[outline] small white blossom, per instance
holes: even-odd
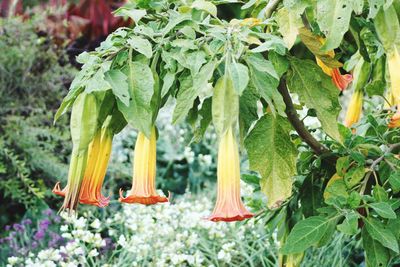
[[[101,225],[101,224],[100,220],[96,218],[90,225],[91,227],[95,229],[99,229]]]
[[[92,250],[88,253],[89,258],[90,257],[95,257],[99,255],[99,251],[98,253],[97,249],[94,249]]]
[[[9,257],[8,259],[8,263],[12,266],[19,262],[19,258],[17,257],[12,256],[14,257]]]

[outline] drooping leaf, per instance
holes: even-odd
[[[279,30],[282,35],[286,45],[288,49],[291,49],[295,42],[298,34],[298,29],[302,27],[303,25],[302,21],[300,16],[288,9],[284,7],[277,12],[276,17],[277,22],[279,26]]]
[[[217,16],[217,7],[210,1],[201,0],[197,0],[192,3],[192,8],[194,8],[205,11],[210,14],[214,16]]]
[[[152,46],[150,42],[146,39],[136,36],[131,36],[127,41],[127,42],[130,46],[132,48],[138,52],[142,54],[148,58],[151,58],[153,54],[152,51]]]
[[[295,146],[291,141],[289,133],[291,127],[288,121],[284,118],[278,115],[275,117],[269,113],[260,118],[245,140],[245,146],[248,153],[251,169],[259,172],[262,177],[260,183],[262,191],[267,195],[269,208],[279,207],[291,194],[292,190],[293,177],[297,171],[295,167],[297,155],[297,150]]]
[[[359,216],[357,213],[353,212],[346,214],[345,219],[341,224],[337,226],[337,229],[341,232],[348,235],[354,235],[357,233],[358,229],[358,220]]]
[[[198,96],[201,90],[206,87],[214,72],[216,65],[216,61],[211,61],[203,66],[197,75],[194,77],[192,82],[188,81],[184,87],[180,88],[177,97],[177,103],[173,115],[173,123],[178,123],[182,121],[188,113],[191,108],[193,104],[194,99]]]
[[[365,226],[368,233],[373,239],[378,241],[379,242],[385,247],[386,247],[392,250],[397,253],[399,252],[399,247],[396,238],[393,233],[389,230],[378,220],[374,218],[369,217],[369,218],[364,219]]]
[[[289,235],[284,245],[281,250],[281,253],[286,254],[290,254],[303,252],[308,248],[318,243],[324,235],[328,229],[332,220],[337,219],[336,217],[332,218],[328,218],[320,216],[313,216],[306,219],[300,221],[294,226]]]
[[[372,203],[368,205],[377,213],[377,214],[383,218],[391,219],[395,219],[396,217],[396,215],[389,203],[383,202],[379,202],[377,203]]]
[[[349,24],[351,16],[353,9],[352,3],[346,0],[321,0],[317,2],[317,20],[321,30],[325,33],[326,37],[326,41],[321,50],[328,51],[337,48],[340,44],[344,35],[349,29]]]
[[[128,76],[129,100],[129,106],[125,105],[119,98],[117,100],[118,108],[124,116],[128,123],[142,132],[147,136],[149,136],[151,131],[152,119],[151,101],[154,91],[155,81],[150,67],[143,63],[139,62],[130,62],[124,73]]]
[[[338,99],[339,91],[334,86],[331,81],[313,61],[309,60],[304,60],[293,58],[290,60],[291,64],[291,69],[288,73],[288,86],[290,90],[298,94],[301,101],[305,103],[308,108],[312,108],[316,110],[317,116],[321,123],[322,127],[332,138],[341,141],[341,136],[338,129],[337,118],[341,109]]]
[[[362,231],[362,235],[363,247],[365,251],[366,261],[367,267],[384,266],[388,266],[388,265],[390,258],[389,250],[380,244],[377,240],[373,239],[366,229],[365,227]]]
[[[114,94],[125,106],[129,106],[129,100],[130,96],[129,92],[128,81],[127,82],[128,77],[122,71],[113,69],[105,73],[105,78],[111,86]]]
[[[235,62],[231,62],[228,67],[232,80],[234,89],[238,95],[241,95],[242,93],[246,88],[249,82],[249,72],[247,66],[244,65],[240,63]]]
[[[258,91],[261,96],[268,104],[273,114],[277,113],[282,116],[286,116],[285,111],[286,106],[281,95],[277,89],[279,82],[279,77],[274,68],[271,62],[268,61],[258,55],[250,55],[245,59],[250,69],[251,81],[253,85]]]

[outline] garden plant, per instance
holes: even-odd
[[[9,265],[43,266],[50,263],[122,266],[357,266],[395,266],[399,263],[400,209],[400,0],[253,0],[247,1],[225,0],[130,0],[115,10],[113,15],[133,22],[115,30],[93,51],[81,53],[76,60],[82,65],[54,117],[55,126],[68,118],[72,145],[68,172],[55,183],[52,191],[62,202],[59,216],[49,211],[49,220],[38,223],[36,234],[43,232],[42,240],[48,240],[48,248],[23,260],[17,257],[8,257]],[[166,167],[159,164],[160,142],[192,147],[213,156],[201,161],[217,164],[208,168],[197,168],[204,177],[194,181],[163,186],[176,161],[169,161]],[[113,146],[134,129],[137,133],[132,152],[132,183],[121,182],[108,193],[104,190],[109,162],[113,162]],[[14,226],[14,237],[31,227],[32,220]],[[61,232],[45,238],[44,231],[62,221]],[[169,133],[166,124],[186,125],[174,134]],[[193,164],[195,153],[187,149],[184,164]],[[197,192],[175,199],[175,192],[183,193],[188,188]],[[209,182],[210,170],[215,169],[216,184]],[[9,235],[2,242],[18,246]],[[207,212],[215,195],[213,212]],[[165,113],[171,121],[162,123]],[[230,241],[222,244],[225,237]]]

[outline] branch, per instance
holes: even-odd
[[[265,11],[265,15],[267,19],[271,17],[272,13],[273,13],[280,2],[282,0],[270,0],[267,5]]]
[[[293,105],[292,99],[286,86],[286,82],[284,78],[282,78],[279,85],[278,89],[283,98],[284,102],[285,102],[286,108],[285,112],[287,116],[289,121],[304,142],[308,144],[314,152],[318,155],[327,154],[331,154],[331,152],[323,145],[315,139],[307,129],[303,123],[298,117],[297,113]]]

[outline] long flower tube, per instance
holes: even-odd
[[[363,102],[364,88],[368,82],[370,77],[371,71],[371,64],[362,58],[360,58],[354,69],[353,73],[354,79],[352,84],[353,94],[350,101],[347,111],[344,124],[345,126],[350,127],[359,121],[362,113]]]
[[[399,52],[396,46],[395,46],[390,54],[388,54],[388,59],[387,59],[390,78],[391,86],[391,91],[392,97],[393,97],[396,104],[400,104],[400,57]]]
[[[111,153],[113,136],[110,130],[105,126],[101,131],[101,135],[99,145],[94,144],[91,151],[89,153],[89,157],[92,156],[96,158],[93,165],[87,168],[82,184],[79,200],[80,203],[85,204],[94,205],[100,207],[106,207],[109,203],[109,197],[105,197],[101,192],[108,165],[109,160]]]
[[[362,89],[354,92],[351,98],[348,109],[346,114],[345,121],[344,123],[346,127],[350,127],[354,124],[358,122],[361,116],[362,111],[363,97],[363,93]]]
[[[98,109],[96,97],[93,94],[81,93],[76,99],[73,105],[72,109],[70,125],[71,134],[73,145],[67,183],[66,190],[64,190],[65,196],[63,204],[61,209],[75,210],[78,204],[81,186],[87,164],[89,145],[91,143],[97,127],[97,121]],[[56,185],[56,192],[60,185]]]
[[[225,134],[222,137],[220,141],[218,155],[217,178],[217,186],[218,188],[216,204],[214,209],[211,215],[208,219],[215,222],[220,221],[230,222],[233,221],[240,221],[253,216],[245,207],[241,199],[240,192],[240,167],[238,147],[233,132],[232,128],[229,128]]]
[[[388,66],[390,78],[391,85],[390,96],[389,100],[391,105],[397,105],[397,111],[392,117],[388,125],[389,128],[395,128],[400,127],[400,58],[399,51],[395,45],[393,49],[388,55]]]
[[[155,181],[156,175],[156,131],[154,126],[151,131],[150,139],[148,138],[140,131],[136,141],[134,154],[133,175],[132,188],[126,197],[124,197],[122,189],[120,189],[120,196],[119,201],[125,203],[137,203],[146,205],[150,205],[162,202],[168,202],[169,198],[158,195],[156,191]]]

